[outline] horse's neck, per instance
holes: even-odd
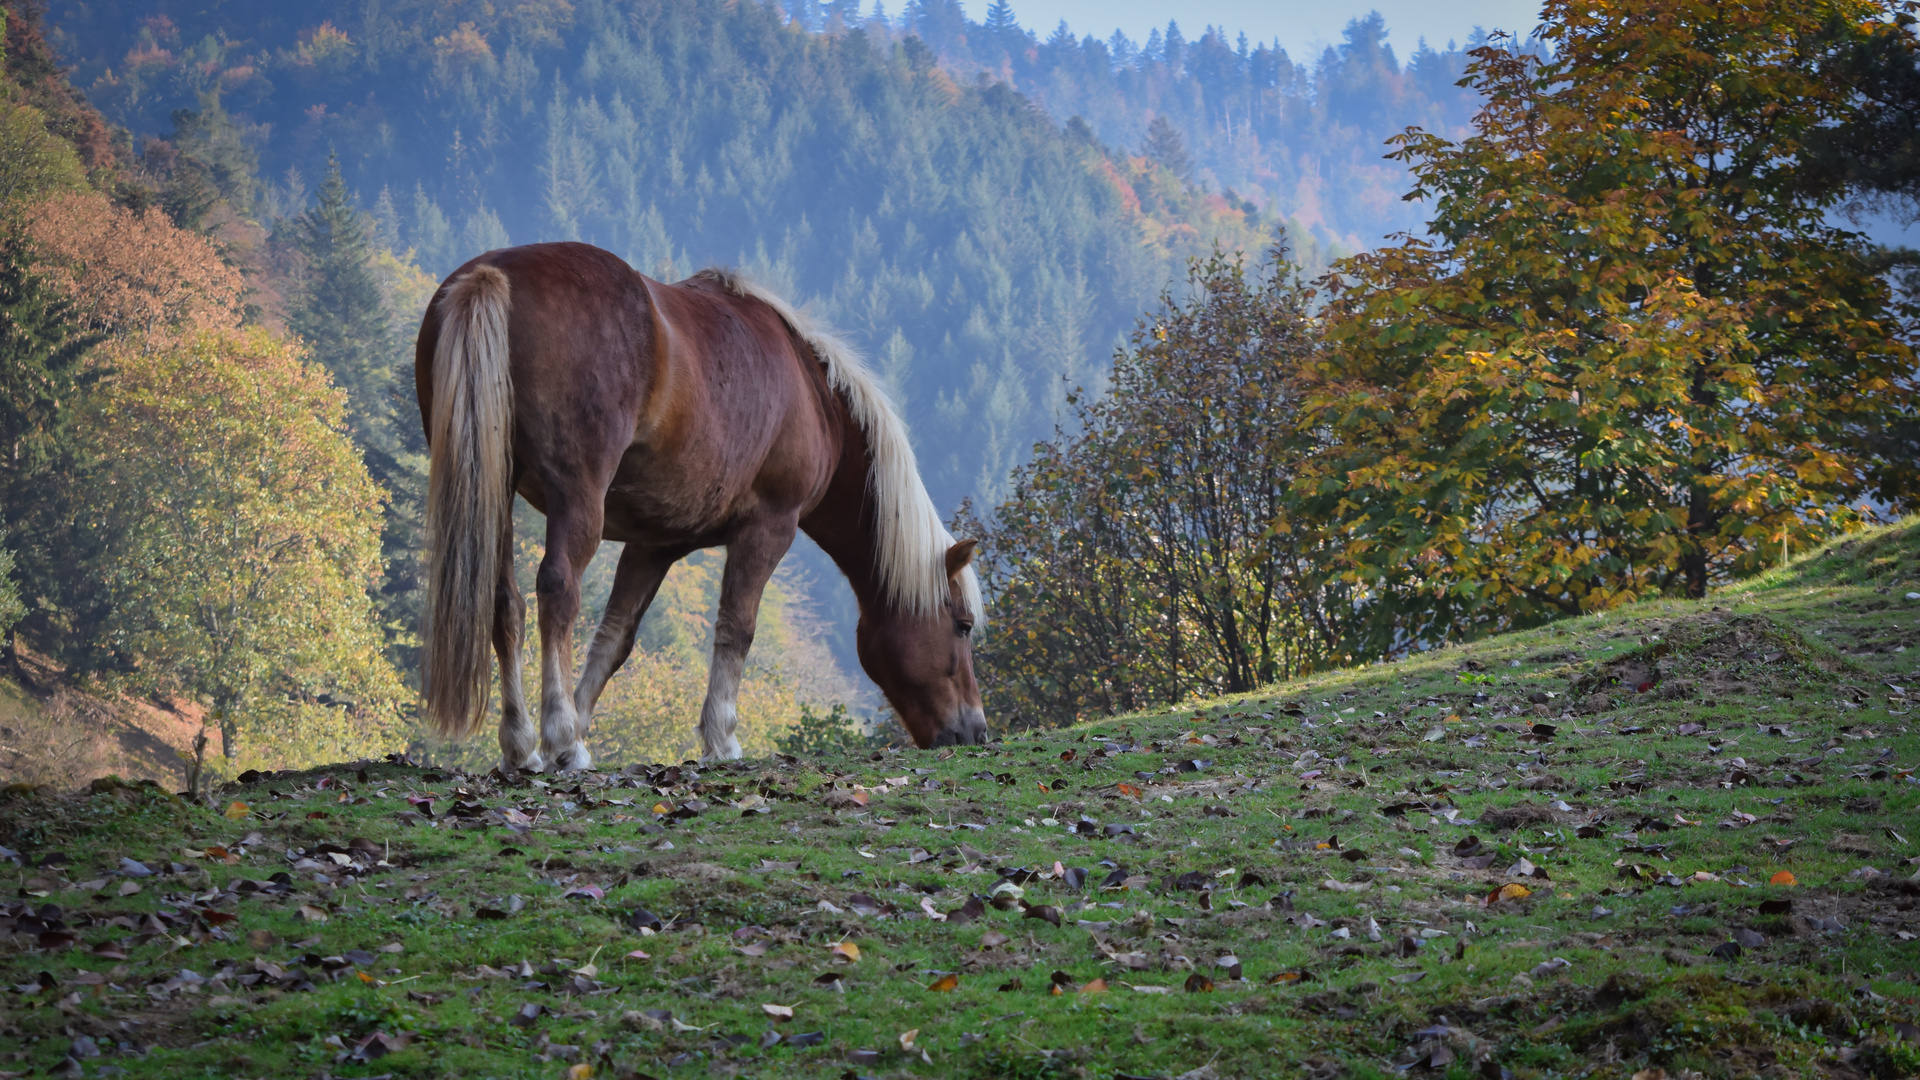
[[[842,419],[846,433],[836,470],[820,503],[799,523],[802,529],[835,562],[850,584],[864,613],[884,601],[878,571],[875,516],[870,493],[866,439],[842,408]]]

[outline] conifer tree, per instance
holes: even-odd
[[[86,352],[101,338],[76,331],[69,317],[70,305],[29,273],[17,251],[5,251],[0,258],[0,518],[0,525],[14,529],[41,514],[50,498],[47,489],[35,481],[46,474],[59,449],[59,437],[78,394],[89,379],[81,362]],[[14,655],[12,627],[25,614],[12,581],[16,565],[12,553],[0,549],[0,638],[9,667]],[[71,564],[49,559],[49,565],[36,568],[50,574]]]
[[[336,157],[332,155],[315,204],[291,223],[292,241],[303,262],[297,277],[298,287],[288,311],[288,326],[310,344],[314,355],[348,394],[357,441],[367,444],[387,442],[388,413],[386,389],[392,378],[388,363],[392,343],[389,323],[373,261],[370,221],[350,200]]]
[[[389,492],[382,537],[385,578],[380,590],[382,613],[397,648],[404,648],[400,635],[417,623],[419,592],[417,557],[424,479],[419,430],[410,417],[411,361],[406,354],[411,327],[402,327],[375,265],[374,222],[353,204],[335,155],[331,155],[315,204],[288,225],[289,241],[299,260],[288,304],[288,327],[307,342],[315,358],[347,394],[349,428],[374,480]]]
[[[25,268],[25,259],[10,250],[0,261],[0,490],[5,493],[9,510],[20,506],[14,488],[20,478],[44,461],[54,443],[74,395],[85,379],[80,360],[99,337],[76,332],[69,317],[71,305],[50,290]]]
[[[1173,174],[1183,180],[1189,179],[1192,167],[1182,135],[1164,115],[1157,115],[1149,126],[1142,149],[1145,156],[1167,168]]]
[[[990,34],[998,35],[1003,33],[1019,31],[1018,23],[1009,0],[994,0],[986,14],[985,27]]]

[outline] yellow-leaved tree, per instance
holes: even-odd
[[[295,767],[379,753],[404,746],[402,682],[386,659],[369,591],[378,575],[381,495],[343,428],[344,397],[295,346],[260,329],[207,331],[114,348],[107,358],[111,371],[82,405],[75,427],[74,535],[89,550],[111,553],[98,565],[105,634],[132,672],[119,677],[144,689],[175,692],[210,705],[230,767]]]
[[[1496,41],[1476,51],[1467,78],[1488,97],[1471,136],[1458,144],[1414,129],[1397,141],[1435,215],[1428,233],[1337,264],[1307,416],[1329,440],[1300,487],[1306,513],[1345,535],[1342,570],[1393,617],[1400,642],[1444,639],[1665,594],[1693,596],[1855,521],[1864,502],[1909,506],[1914,496],[1872,436],[1914,411],[1913,344],[1880,251],[1835,221],[1842,191],[1807,182],[1806,140],[1854,120],[1863,103],[1847,79],[1845,61],[1865,36],[1910,34],[1896,4],[1861,0],[1624,0],[1603,4],[1549,0],[1542,15],[1547,58]]]

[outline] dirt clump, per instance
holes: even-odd
[[[1523,802],[1514,805],[1489,809],[1479,814],[1479,820],[1490,828],[1507,831],[1538,825],[1551,824],[1557,820],[1554,811],[1531,802]]]

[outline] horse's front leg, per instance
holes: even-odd
[[[581,739],[586,734],[575,707],[573,688],[572,629],[580,608],[580,578],[600,542],[603,514],[597,499],[558,499],[549,494],[546,551],[537,574],[536,585],[542,654],[541,718],[541,751],[555,771],[583,770],[591,767],[591,756]]]
[[[794,539],[798,519],[785,518],[751,524],[728,544],[715,629],[708,690],[700,718],[699,731],[702,747],[702,760],[734,760],[743,754],[735,732],[738,721],[736,702],[738,690],[757,623],[757,613],[765,587]]]

